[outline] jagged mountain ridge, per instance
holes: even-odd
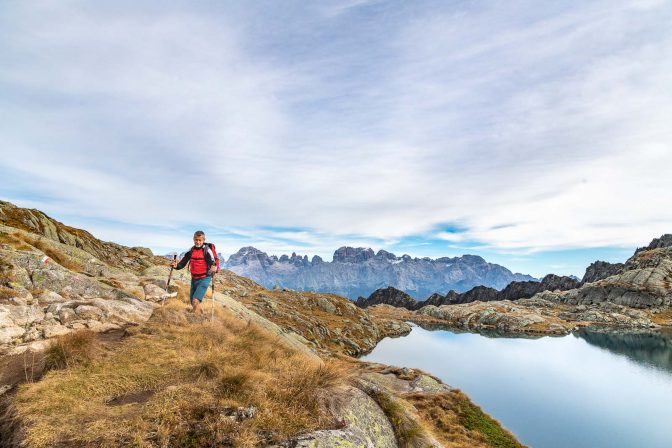
[[[518,273],[513,273],[505,267],[491,263],[476,255],[464,255],[460,257],[414,258],[408,255],[399,256],[384,250],[374,251],[370,248],[341,247],[335,251],[331,262],[324,261],[320,256],[300,256],[293,252],[291,256],[270,256],[261,250],[248,246],[231,255],[222,266],[240,275],[245,276],[267,287],[280,286],[296,290],[330,292],[348,297],[353,300],[362,295],[367,296],[377,289],[392,286],[414,297],[425,297],[433,293],[451,290],[466,291],[478,285],[503,288],[512,281],[535,281],[534,277]]]
[[[449,291],[445,296],[438,293],[433,294],[423,301],[417,301],[398,289],[390,287],[376,290],[367,298],[359,297],[355,304],[363,308],[380,304],[385,304],[412,310],[416,310],[428,305],[440,306],[445,305],[470,303],[476,301],[487,301],[516,300],[531,297],[540,292],[558,290],[562,291],[577,288],[580,283],[571,277],[549,274],[540,281],[513,281],[501,290],[483,286],[477,286],[463,293],[459,293],[453,290]]]

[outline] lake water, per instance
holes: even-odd
[[[456,333],[442,330],[430,331],[415,327],[407,337],[383,340],[364,360],[394,365],[419,368],[441,378],[445,383],[462,390],[476,403],[516,435],[521,442],[535,448],[623,447],[672,448],[672,335],[657,333],[609,333],[585,330],[563,337],[545,337],[537,339],[489,337],[471,333]]]

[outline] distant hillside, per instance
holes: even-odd
[[[503,289],[499,291],[493,288],[482,286],[477,286],[464,293],[458,293],[452,290],[448,292],[445,296],[438,293],[433,294],[423,301],[416,301],[404,292],[392,287],[376,290],[367,298],[359,297],[355,304],[363,308],[381,304],[385,304],[412,310],[416,310],[428,305],[438,306],[469,303],[477,301],[486,302],[490,301],[515,300],[531,297],[540,292],[557,290],[562,291],[573,289],[580,286],[580,282],[571,277],[549,274],[540,281],[514,281],[510,283]]]
[[[271,256],[253,247],[244,247],[230,257],[223,266],[236,273],[249,278],[269,288],[277,285],[295,290],[329,292],[355,299],[360,296],[367,296],[377,289],[392,286],[416,298],[423,298],[435,292],[445,293],[450,290],[462,292],[479,285],[500,289],[514,281],[534,281],[533,277],[513,272],[502,266],[486,262],[482,257],[474,255],[464,255],[460,257],[424,258],[413,258],[407,255],[399,256],[381,249],[376,253],[370,248],[342,247],[335,251],[331,263],[317,256],[312,257],[293,255]]]

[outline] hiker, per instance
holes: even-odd
[[[195,232],[193,237],[194,245],[182,258],[178,263],[176,259],[172,261],[171,266],[178,270],[184,268],[189,262],[192,279],[189,299],[194,313],[203,313],[201,306],[204,297],[215,273],[219,271],[219,261],[214,244],[205,242],[205,233],[199,230]]]

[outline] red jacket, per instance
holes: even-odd
[[[215,265],[219,272],[219,259],[216,255],[216,249],[213,243],[204,243],[201,248],[194,246],[188,251],[187,251],[175,268],[179,270],[185,267],[185,266],[189,261],[190,267],[190,272],[193,279],[199,279],[207,277],[211,267]]]

